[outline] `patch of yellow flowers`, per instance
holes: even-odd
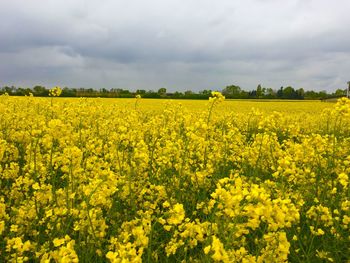
[[[61,95],[62,91],[62,89],[58,86],[55,87],[49,90],[49,96],[57,97]]]
[[[349,185],[350,163],[350,101],[344,98],[333,104],[314,102],[262,102],[228,101],[218,92],[213,92],[209,102],[188,101],[164,103],[158,100],[144,100],[139,96],[132,100],[76,99],[57,98],[62,91],[57,87],[50,91],[51,99],[0,96],[0,262],[268,262],[350,262],[350,190]],[[286,107],[276,112],[276,104]]]

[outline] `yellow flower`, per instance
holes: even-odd
[[[204,253],[207,254],[209,253],[211,249],[211,245],[209,245],[204,248]]]
[[[31,242],[28,240],[24,242],[23,247],[22,246],[23,251],[29,251],[30,250],[32,246],[31,247]]]
[[[53,241],[54,246],[57,247],[58,247],[64,244],[65,243],[65,239],[63,238],[59,239],[57,238],[56,237]]]
[[[34,183],[32,186],[33,189],[35,190],[39,190],[40,189],[40,185],[38,183]]]
[[[318,228],[317,231],[316,235],[320,235],[318,236],[323,235],[326,233],[322,230],[322,229]]]
[[[221,102],[225,100],[225,96],[221,95],[223,94],[217,91],[212,91],[211,94],[211,98],[210,96],[209,100],[214,102],[218,101],[216,102]]]
[[[10,227],[10,231],[13,232],[18,232],[18,225],[11,225]]]
[[[344,173],[340,173],[338,176],[339,183],[344,187],[347,187],[349,180],[348,175]]]
[[[62,91],[62,89],[58,86],[55,87],[49,90],[49,96],[55,96],[57,97],[61,95]]]
[[[173,206],[173,207],[170,211],[170,216],[167,220],[168,224],[173,225],[177,225],[181,223],[185,217],[185,212],[182,204],[178,204],[178,203]]]
[[[5,229],[5,222],[4,221],[0,221],[0,236],[2,234]]]

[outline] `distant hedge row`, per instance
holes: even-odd
[[[339,89],[332,93],[328,93],[325,91],[305,91],[302,88],[296,89],[290,86],[281,88],[277,90],[270,88],[265,88],[260,85],[259,84],[255,90],[246,91],[235,85],[230,85],[222,90],[223,95],[228,99],[293,99],[297,100],[310,99],[324,99],[345,96],[346,90]],[[204,90],[197,92],[190,91],[169,93],[165,88],[161,88],[157,91],[136,90],[136,92],[130,91],[126,89],[100,89],[72,88],[64,87],[62,91],[61,97],[94,97],[117,98],[133,98],[138,94],[145,98],[159,98],[182,99],[190,99],[207,100],[210,96],[212,90]],[[44,97],[49,96],[49,88],[37,85],[32,88],[26,88],[11,86],[5,86],[0,88],[0,95],[6,93],[13,96],[26,96],[32,94],[39,97]]]

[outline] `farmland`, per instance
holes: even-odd
[[[346,262],[350,260],[350,191],[349,184],[350,162],[350,100],[344,98],[335,103],[300,101],[262,101],[225,100],[220,93],[214,93],[209,101],[128,99],[44,98],[0,96],[0,262],[240,262]]]

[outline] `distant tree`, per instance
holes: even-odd
[[[140,89],[139,88],[136,92],[136,93],[141,95],[146,93],[146,90]]]
[[[238,98],[241,92],[241,88],[239,86],[235,85],[231,85],[229,86],[225,86],[227,87],[222,90],[222,94],[228,98]]]
[[[320,91],[319,93],[319,97],[320,99],[324,99],[327,98],[328,95],[327,92],[323,90],[324,91]]]
[[[263,91],[261,86],[260,83],[257,87],[256,92],[256,97],[258,98],[262,98],[263,94]]]
[[[247,91],[242,90],[240,93],[240,94],[239,98],[242,99],[248,99],[249,97],[249,92]]]
[[[45,87],[39,85],[35,85],[33,89],[35,97],[36,96],[48,96],[49,92]]]
[[[277,92],[277,97],[279,98],[283,98],[284,94],[284,88],[282,85],[279,90]]]
[[[341,89],[337,89],[334,93],[334,96],[340,97],[338,96],[344,96],[346,94],[346,90]]]
[[[25,93],[26,95],[30,95],[31,92],[33,95],[33,90],[32,92],[31,88],[25,88]]]
[[[271,98],[275,98],[276,96],[276,92],[271,88],[267,88],[265,92],[265,97],[271,99]]]
[[[294,88],[290,87],[292,86],[286,86],[288,87],[284,88],[283,93],[283,98],[290,99],[295,99],[296,95]]]
[[[148,90],[143,96],[145,98],[160,98],[160,95],[158,94],[159,93],[152,90]]]
[[[164,88],[160,88],[158,91],[158,94],[161,95],[165,96],[163,95],[165,95],[167,91],[166,88],[162,87]]]
[[[30,88],[26,88],[18,87],[15,92],[14,95],[19,96],[27,96],[31,93],[33,93],[31,89]]]
[[[318,99],[318,93],[312,90],[310,91],[306,91],[304,95],[305,99]]]
[[[178,98],[176,99],[181,98],[182,98],[184,94],[180,92],[177,91],[173,93],[173,98]]]
[[[120,89],[120,93],[126,95],[126,94],[130,94],[131,92],[127,89]]]
[[[249,91],[248,96],[248,98],[256,98],[257,96],[256,92],[257,94],[256,90],[251,90],[253,91]]]
[[[300,88],[296,90],[297,98],[298,99],[304,99],[305,92],[303,88]]]
[[[76,89],[71,89],[67,87],[64,87],[62,91],[62,92],[61,96],[64,97],[75,97],[76,95],[76,91],[77,93]]]
[[[342,96],[346,94],[346,90],[341,89],[337,89],[334,94],[336,96]]]
[[[209,95],[207,96],[211,95],[212,90],[208,90],[204,89],[206,90],[199,91],[199,94],[205,95]]]
[[[19,87],[16,89],[15,95],[19,96],[23,96],[27,95],[26,92],[27,91],[23,88]]]

